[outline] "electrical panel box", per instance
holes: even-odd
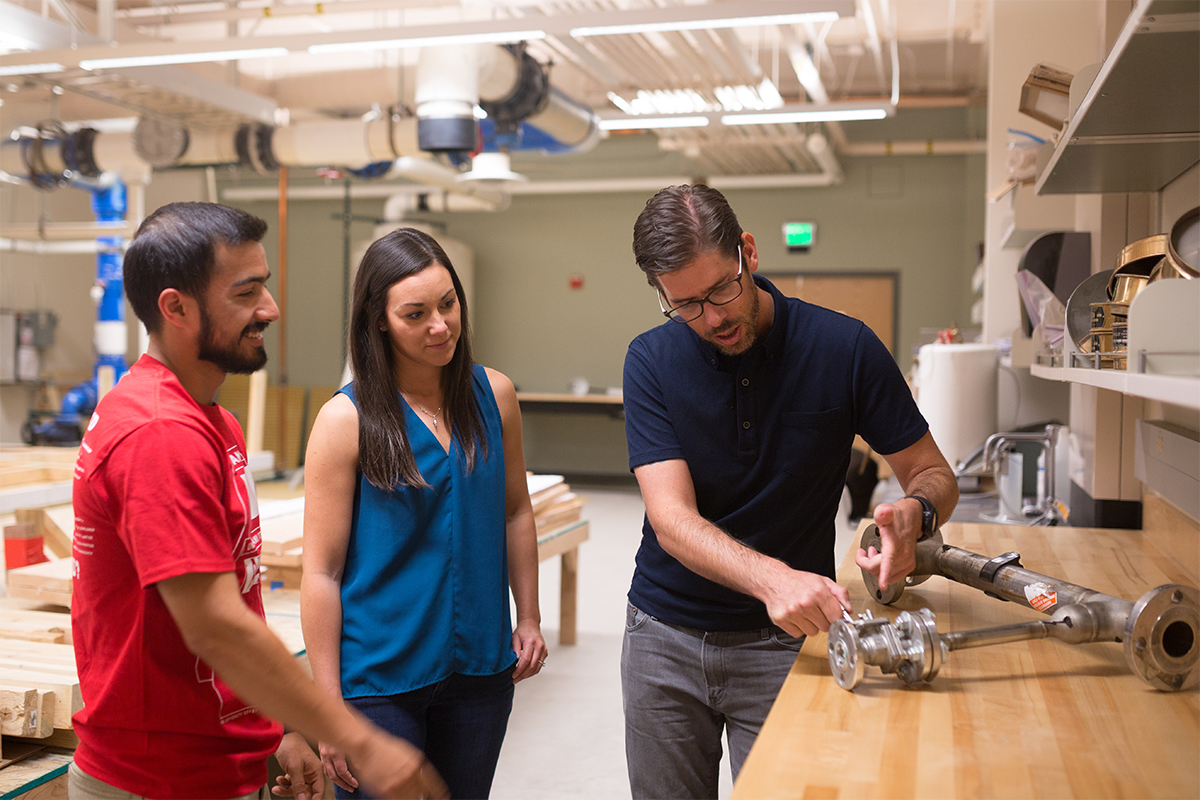
[[[11,383],[16,381],[17,347],[18,338],[17,333],[17,312],[6,310],[0,310],[0,383]]]
[[[55,333],[58,321],[55,313],[48,310],[30,310],[17,312],[19,323],[19,344],[44,349],[53,345],[55,340]]]

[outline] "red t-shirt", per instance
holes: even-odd
[[[72,613],[73,637],[84,709],[73,717],[80,743],[74,758],[89,775],[132,793],[155,798],[235,798],[265,784],[267,756],[277,748],[282,728],[242,701],[188,648],[154,584],[159,581],[191,573],[235,572],[246,605],[263,615],[259,574],[261,539],[254,481],[246,470],[245,444],[235,419],[224,408],[198,405],[169,369],[145,355],[99,404],[84,437],[74,474],[75,562]]]

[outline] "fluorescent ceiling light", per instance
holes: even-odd
[[[723,125],[750,125],[771,124],[883,119],[889,115],[884,108],[860,108],[858,109],[831,109],[812,111],[726,115],[719,118]]]
[[[491,43],[510,43],[514,42],[546,39],[546,32],[541,30],[520,30],[516,31],[503,31],[468,34],[409,38],[369,41],[324,44],[309,46],[308,53],[319,54],[371,50],[383,50],[466,44]]]
[[[6,31],[0,30],[0,47],[7,49],[13,49],[30,51],[39,49],[37,44],[23,37],[10,33]]]
[[[789,14],[783,14],[715,19],[705,19],[573,28],[569,30],[570,36],[578,38],[595,36],[674,31],[697,30],[826,22],[840,19],[836,11]]]
[[[704,116],[680,116],[676,117],[660,117],[656,118],[638,117],[627,119],[602,119],[599,124],[600,130],[633,130],[690,127],[703,127],[709,125],[709,119]]]
[[[224,61],[229,61],[254,58],[267,58],[287,55],[288,49],[281,47],[216,51],[92,59],[80,60],[79,66],[86,70],[113,68]]]
[[[692,89],[638,90],[633,98],[628,100],[613,92],[609,92],[607,96],[616,107],[630,116],[650,115],[701,114],[716,112],[764,111],[784,106],[784,101],[769,78],[764,78],[758,86],[737,85],[715,87],[708,97]]]
[[[65,69],[63,65],[59,63],[36,63],[34,64],[29,64],[9,66],[0,66],[0,76],[8,76],[41,74],[61,72]]]

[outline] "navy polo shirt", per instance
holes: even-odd
[[[630,468],[664,460],[684,459],[694,482],[699,513],[736,539],[797,569],[835,578],[835,521],[856,432],[879,454],[892,454],[917,442],[929,429],[892,357],[871,330],[859,320],[782,295],[768,280],[754,275],[755,284],[771,293],[776,311],[770,331],[741,356],[725,356],[686,326],[670,321],[635,338],[625,360],[623,389]],[[647,518],[629,596],[632,605],[665,622],[710,631],[747,630],[772,624],[762,602],[697,575],[665,552]]]

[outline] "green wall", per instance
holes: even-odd
[[[517,196],[505,212],[418,215],[475,249],[475,301],[472,312],[477,360],[507,373],[522,391],[562,392],[579,376],[597,388],[620,386],[624,353],[631,338],[662,321],[654,294],[634,263],[631,251],[632,224],[651,192]],[[906,371],[921,328],[968,325],[976,245],[983,235],[983,157],[939,156],[843,159],[845,182],[830,188],[730,190],[726,193],[744,228],[757,237],[763,272],[899,272],[900,278],[898,361]],[[340,374],[343,241],[340,199],[290,203],[288,308],[289,378],[293,384],[334,384]],[[526,414],[526,443],[529,466],[535,470],[609,474],[626,472],[622,421],[604,416],[534,412]],[[817,244],[809,254],[789,255],[782,244],[781,224],[792,219],[818,222]],[[381,216],[383,200],[355,200],[352,213],[367,219],[351,225],[356,247],[372,233],[370,218]],[[681,174],[655,152],[642,159],[643,174]],[[242,203],[245,208],[275,223],[275,203]],[[569,289],[568,280],[576,274],[585,279],[582,290]],[[265,243],[272,258],[277,244],[271,237]]]

